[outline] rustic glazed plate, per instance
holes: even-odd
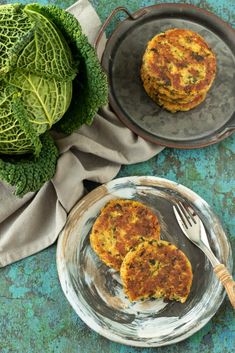
[[[216,312],[223,300],[225,293],[223,288],[214,274],[211,266],[204,254],[185,237],[178,225],[174,215],[172,206],[179,200],[188,202],[194,209],[203,222],[207,230],[210,245],[218,259],[227,266],[230,271],[232,267],[232,259],[230,245],[219,221],[208,204],[194,192],[187,188],[172,181],[160,178],[142,176],[144,177],[127,177],[114,180],[95,189],[77,203],[69,215],[67,223],[59,238],[57,250],[57,264],[59,277],[64,294],[78,315],[89,327],[110,340],[129,345],[147,347],[155,347],[171,344],[182,340],[190,336],[204,326]],[[186,303],[182,304],[178,302],[165,302],[161,299],[150,300],[132,303],[125,297],[119,274],[101,262],[90,246],[89,237],[91,228],[101,209],[108,201],[116,198],[122,198],[138,200],[151,208],[158,215],[161,226],[161,238],[171,242],[185,252],[191,262],[193,270],[193,282],[191,291]]]
[[[128,17],[118,25],[108,41],[102,59],[102,64],[109,78],[109,100],[112,108],[125,125],[137,134],[149,141],[169,147],[184,148],[197,148],[215,143],[230,135],[235,129],[235,30],[215,15],[192,5],[180,4],[160,4],[141,9]],[[217,60],[217,71],[215,80],[204,102],[197,107],[187,112],[171,113],[159,107],[145,92],[140,76],[140,69],[143,55],[149,40],[154,36],[171,28],[183,28],[192,30],[203,36],[215,53]],[[123,12],[123,8],[118,8]],[[112,13],[116,13],[117,9]]]

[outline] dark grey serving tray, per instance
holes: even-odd
[[[232,134],[235,129],[235,32],[233,28],[213,14],[191,5],[179,4],[161,4],[143,8],[132,15],[124,8],[116,8],[105,23],[101,31],[102,33],[114,14],[120,10],[125,11],[129,16],[119,24],[106,44],[102,59],[102,65],[108,75],[110,87],[109,98],[111,107],[123,123],[134,132],[149,141],[169,147],[184,148],[197,148],[216,143]],[[195,31],[204,37],[216,54],[217,62],[217,71],[216,78],[204,102],[197,107],[187,112],[170,113],[155,104],[144,91],[139,73],[142,59],[147,43],[153,36],[170,28],[186,28]]]

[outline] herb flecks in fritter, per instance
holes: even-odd
[[[143,62],[141,68],[141,77],[145,91],[155,102],[167,110],[172,112],[189,110],[199,105],[204,99],[214,80],[216,72],[216,59],[215,55],[204,39],[197,33],[190,30],[182,29],[171,29],[163,33],[158,34],[149,41],[143,57]]]
[[[117,270],[119,270],[123,260],[129,250],[145,240],[159,240],[160,236],[160,226],[157,216],[146,206],[140,202],[132,200],[123,200],[119,199],[110,201],[101,211],[93,226],[90,238],[91,245],[93,249],[105,264]]]
[[[127,254],[121,266],[120,273],[124,288],[126,294],[131,301],[142,300],[150,298],[160,298],[162,297],[168,300],[175,300],[184,303],[189,295],[193,276],[190,262],[184,253],[171,243],[164,241],[145,241],[140,244],[134,249]]]

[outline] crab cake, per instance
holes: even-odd
[[[160,226],[157,216],[146,206],[140,202],[132,200],[118,199],[109,202],[101,211],[92,228],[90,239],[91,246],[103,262],[116,270],[119,270],[125,256],[129,250],[145,240],[159,240],[160,236]]]
[[[173,102],[175,106],[173,110],[171,109],[171,105],[164,104],[162,99],[162,106],[171,111],[186,110],[184,104],[189,103],[189,109],[195,107],[195,102],[201,102],[212,85],[216,72],[216,59],[215,55],[206,42],[200,35],[190,30],[182,29],[171,29],[163,33],[158,34],[149,41],[144,55],[140,73],[144,88],[146,92],[156,103],[160,104],[159,95],[167,96],[166,102]]]
[[[145,241],[140,244],[134,249],[129,252],[124,259],[120,271],[121,278],[124,286],[125,292],[131,301],[141,300],[149,298],[158,298],[163,297],[169,300],[177,300],[184,304],[189,294],[193,276],[190,262],[184,253],[171,243],[164,241]]]

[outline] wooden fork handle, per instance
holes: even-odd
[[[235,281],[233,281],[233,279],[231,275],[227,269],[223,264],[220,264],[214,267],[214,271],[221,282],[224,286],[225,288],[230,301],[234,309],[235,309]]]

